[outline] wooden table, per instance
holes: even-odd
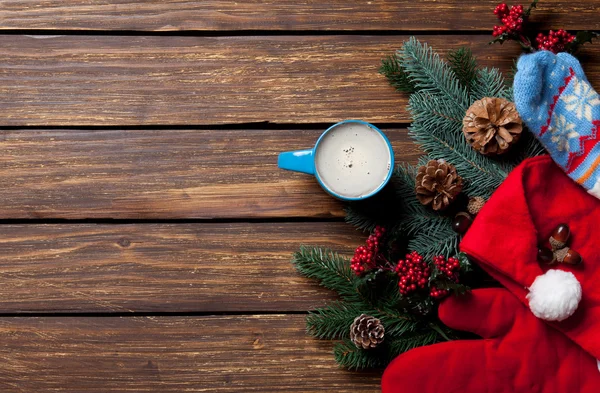
[[[281,392],[296,391],[377,392],[380,372],[353,373],[338,369],[330,355],[331,343],[310,339],[304,332],[305,312],[336,297],[296,273],[288,260],[300,244],[324,245],[348,254],[365,238],[343,222],[342,205],[322,192],[311,177],[277,170],[276,158],[279,151],[310,147],[325,127],[345,118],[360,118],[381,126],[393,142],[398,161],[415,161],[419,150],[407,139],[406,97],[395,92],[377,71],[381,60],[414,33],[442,52],[464,45],[470,46],[484,65],[508,69],[519,50],[516,44],[488,47],[496,1],[335,0],[325,1],[272,0],[206,1],[160,0],[47,0],[38,2],[15,0],[2,2],[0,13],[0,201],[0,392]],[[543,1],[534,16],[544,28],[599,29],[598,3],[587,0]],[[590,81],[600,87],[600,45],[586,48],[583,58]]]

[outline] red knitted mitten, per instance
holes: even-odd
[[[547,393],[585,393],[600,392],[600,373],[595,359],[566,337],[536,317],[506,289],[477,289],[467,296],[449,298],[440,306],[439,315],[442,321],[450,327],[475,333],[485,339],[454,341],[414,349],[396,358],[387,368],[382,378],[382,393],[389,393]]]

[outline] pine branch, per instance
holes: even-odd
[[[517,63],[516,59],[513,59],[512,64],[510,70],[506,73],[505,78],[505,82],[506,86],[510,89],[511,93],[509,100],[514,101],[512,98],[512,88],[514,81],[514,77],[516,76],[517,70]]]
[[[458,79],[460,83],[467,91],[471,90],[473,82],[476,78],[477,66],[477,62],[470,49],[466,47],[462,47],[458,49],[450,51],[447,56],[450,67]]]
[[[416,251],[426,259],[430,259],[438,255],[442,255],[447,258],[458,254],[459,250],[458,246],[460,238],[451,228],[451,219],[450,224],[439,228],[438,232],[433,234],[426,230],[419,231],[409,242],[409,248]]]
[[[402,68],[408,76],[410,81],[414,83],[418,91],[441,96],[448,102],[453,102],[463,114],[469,106],[469,96],[466,88],[462,86],[454,73],[447,63],[440,59],[439,55],[432,50],[426,43],[422,44],[413,36],[403,46],[398,53],[400,64]]]
[[[348,338],[350,327],[356,317],[362,314],[366,314],[374,317],[380,319],[385,328],[387,336],[392,337],[414,332],[423,327],[413,315],[400,312],[396,309],[391,308],[371,309],[368,304],[341,302],[334,302],[326,306],[310,311],[306,320],[308,333],[313,336],[320,339],[339,339]]]
[[[336,343],[334,347],[334,356],[337,363],[351,370],[357,370],[373,368],[382,368],[386,366],[397,356],[409,350],[426,345],[430,345],[447,340],[440,335],[442,334],[446,335],[443,329],[436,325],[437,329],[430,328],[425,332],[420,332],[412,334],[407,334],[400,337],[389,338],[386,334],[386,340],[377,348],[366,350],[357,348],[349,339]]]
[[[333,350],[335,359],[338,364],[350,370],[356,370],[380,368],[386,367],[390,360],[386,348],[377,348],[369,350],[358,349],[349,339],[344,340],[344,341],[336,343]]]
[[[406,313],[401,313],[396,309],[382,309],[377,311],[373,311],[371,315],[380,319],[385,328],[387,337],[392,337],[401,336],[405,334],[412,333],[419,330],[426,329],[423,325],[414,315]]]
[[[457,167],[458,174],[469,181],[465,188],[465,193],[487,197],[502,183],[507,174],[500,165],[479,153],[466,143],[462,131],[462,122],[443,114],[447,107],[446,101],[438,96],[432,96],[421,93],[414,93],[409,100],[409,108],[413,116],[413,122],[409,130],[409,134],[428,154],[431,159],[443,158]]]
[[[408,248],[417,252],[428,259],[436,255],[453,256],[458,252],[458,235],[451,229],[452,219],[447,216],[441,215],[422,205],[416,198],[415,189],[416,168],[409,165],[398,166],[394,177],[399,199],[403,200],[404,213],[397,222],[392,232],[398,235],[410,237]]]
[[[379,70],[379,73],[385,76],[392,87],[393,86],[398,91],[411,94],[416,91],[416,88],[402,68],[398,58],[396,55],[391,55],[386,58],[382,59],[382,64]]]
[[[398,203],[397,197],[395,193],[393,184],[388,184],[386,187],[374,196],[365,200],[348,203],[344,209],[346,214],[344,220],[360,230],[367,232],[372,232],[377,225],[388,227],[393,225],[399,214]]]
[[[412,93],[408,105],[414,119],[408,133],[427,153],[420,159],[420,165],[431,159],[443,159],[455,165],[458,173],[467,181],[463,191],[467,196],[489,197],[504,180],[510,171],[525,158],[539,154],[543,149],[532,134],[524,131],[517,148],[505,155],[493,158],[481,155],[465,142],[462,130],[462,120],[467,109],[474,100],[488,96],[512,99],[512,90],[497,69],[477,69],[476,61],[469,50],[464,48],[451,52],[446,63],[429,47],[412,37],[396,55],[383,60],[380,71],[397,90]],[[334,354],[337,362],[346,368],[357,369],[385,367],[395,356],[413,348],[456,338],[460,334],[443,325],[435,316],[436,303],[426,291],[405,297],[398,292],[398,276],[387,271],[372,271],[359,278],[350,268],[349,260],[329,251],[316,248],[303,247],[294,256],[294,265],[301,274],[319,281],[321,285],[339,293],[342,299],[310,312],[307,318],[307,333],[319,338],[344,340],[335,345]],[[468,259],[457,250],[460,237],[452,231],[450,215],[439,214],[418,201],[415,190],[416,167],[402,164],[393,175],[390,200],[374,200],[375,210],[366,205],[353,204],[348,206],[346,220],[363,230],[371,230],[378,224],[385,222],[388,228],[386,246],[393,244],[395,248],[383,251],[381,260],[396,258],[404,249],[399,244],[417,252],[429,260],[435,255],[458,256],[461,264],[461,284],[456,284],[434,272],[432,284],[458,293],[468,289],[464,284],[476,287],[484,280],[469,282],[481,269],[470,265]],[[386,330],[384,343],[372,350],[359,349],[348,339],[350,326],[356,317],[363,313],[380,319]]]
[[[472,92],[474,100],[478,100],[487,97],[501,97],[510,100],[512,99],[512,95],[511,91],[506,84],[502,73],[496,68],[485,68],[478,70]]]
[[[394,183],[397,196],[399,200],[403,203],[404,207],[412,209],[417,208],[418,205],[414,204],[416,200],[415,185],[415,180],[417,173],[417,168],[414,166],[406,163],[402,163],[397,168],[392,179]]]
[[[394,340],[389,343],[389,353],[388,358],[394,359],[393,358],[409,350],[426,345],[431,345],[441,341],[446,341],[440,337],[439,333],[433,329],[431,329],[424,333],[419,333],[402,337]]]
[[[334,302],[324,307],[318,308],[310,312],[306,319],[307,328],[307,332],[311,335],[320,339],[339,339],[348,337],[350,327],[356,317],[364,313],[369,315],[369,311],[359,306],[361,304],[344,302]]]
[[[331,251],[318,248],[301,246],[300,251],[294,253],[292,262],[298,271],[306,277],[316,279],[322,286],[335,291],[345,300],[349,302],[360,302],[364,300],[357,290],[359,283],[359,279],[350,268],[350,261]]]
[[[409,164],[400,164],[395,172],[393,179],[398,199],[402,205],[403,214],[401,215],[401,219],[403,219],[408,215],[412,215],[421,216],[425,219],[432,220],[439,218],[439,214],[435,213],[433,210],[421,204],[416,197],[416,185],[417,167]]]
[[[469,292],[470,288],[468,286],[458,283],[451,282],[447,281],[442,281],[444,282],[438,282],[437,281],[436,286],[441,289],[445,289],[451,291],[453,295],[463,295],[468,292]]]
[[[345,220],[347,223],[364,232],[372,232],[379,223],[372,215],[367,214],[355,208],[351,205],[349,205],[344,208],[345,216]]]

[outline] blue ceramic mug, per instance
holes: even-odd
[[[381,130],[369,123],[359,120],[345,120],[330,127],[320,136],[313,148],[304,150],[284,152],[279,155],[278,162],[279,168],[314,175],[322,188],[336,198],[347,201],[363,200],[374,195],[386,186],[392,176],[394,165],[394,154],[391,144]]]

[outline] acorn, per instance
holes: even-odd
[[[539,246],[541,247],[538,247],[537,257],[538,261],[545,264],[550,265],[556,262],[555,254],[549,249],[545,247]]]
[[[476,196],[474,197],[469,198],[467,208],[468,212],[473,215],[477,215],[482,208],[486,201],[483,197]]]
[[[456,214],[456,215],[452,223],[452,229],[457,233],[463,235],[467,232],[473,221],[473,218],[468,213],[464,212],[460,212]]]
[[[550,237],[549,240],[551,246],[554,251],[561,249],[565,247],[570,236],[570,229],[567,224],[562,223],[564,224],[560,224],[555,228]]]
[[[578,265],[582,262],[582,258],[580,254],[576,251],[570,248],[566,247],[553,252],[558,262],[572,265]]]

